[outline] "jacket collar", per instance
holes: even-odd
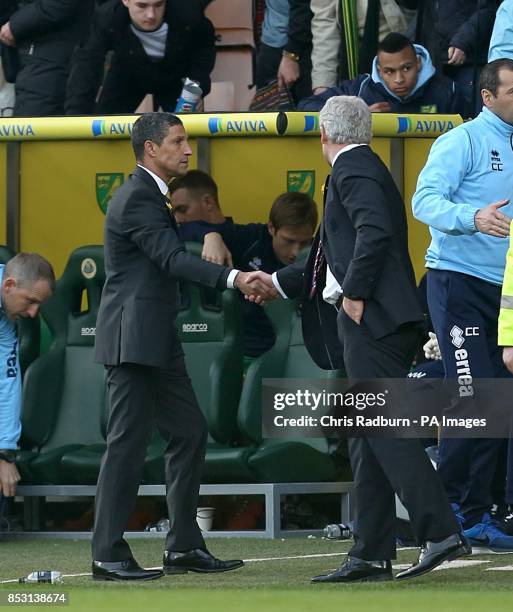
[[[140,179],[158,195],[163,196],[160,189],[156,182],[148,172],[144,169],[138,166],[134,170],[131,175],[135,176]]]

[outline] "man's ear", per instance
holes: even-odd
[[[272,222],[270,220],[267,225],[267,228],[269,233],[273,238],[276,232],[275,228]]]
[[[208,211],[210,211],[215,208],[217,208],[217,205],[214,199],[211,194],[207,193],[206,193],[201,196],[201,198],[203,203]]]
[[[8,292],[16,288],[17,287],[17,283],[15,278],[11,277],[6,277],[8,278],[4,278],[2,282],[1,287],[2,290],[6,290]]]
[[[156,146],[154,142],[150,140],[146,140],[144,143],[144,149],[145,155],[146,155],[151,158],[154,158],[156,154],[156,150],[155,148]]]
[[[488,108],[490,108],[493,102],[494,97],[491,91],[487,89],[482,89],[481,91],[481,95],[483,102],[484,105]]]
[[[327,144],[328,142],[328,137],[325,130],[323,126],[320,127],[321,143],[323,144]]]

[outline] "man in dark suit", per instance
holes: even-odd
[[[406,376],[419,341],[423,316],[417,300],[414,276],[407,245],[407,225],[403,202],[390,174],[379,158],[368,146],[371,139],[371,113],[363,100],[355,97],[339,96],[329,99],[320,114],[321,140],[324,157],[333,168],[327,191],[324,215],[319,238],[315,241],[303,279],[305,302],[322,297],[327,308],[338,312],[336,319],[339,339],[343,345],[344,364],[349,379],[402,378]],[[329,574],[315,577],[314,582],[382,581],[392,579],[391,559],[395,558],[395,492],[408,510],[416,540],[422,547],[418,563],[396,576],[401,579],[421,575],[442,563],[468,552],[458,532],[457,524],[442,486],[418,440],[405,438],[367,437],[363,435],[347,440],[354,480],[354,497],[356,509],[354,528],[355,543],[341,567]],[[291,266],[275,273],[275,284],[287,298],[301,291],[301,271],[299,266]],[[326,327],[334,320],[321,315],[321,326]],[[317,274],[324,260],[324,280]]]
[[[123,534],[135,505],[144,462],[147,443],[155,424],[168,443],[165,453],[165,463],[170,530],[167,536],[164,555],[164,574],[226,571],[242,566],[242,561],[220,561],[208,552],[196,520],[196,511],[207,436],[206,422],[198,406],[185,366],[183,353],[175,325],[179,297],[178,280],[183,279],[221,290],[236,287],[247,294],[266,293],[265,286],[258,281],[260,273],[245,273],[201,260],[187,253],[177,234],[177,227],[166,195],[171,178],[186,173],[191,150],[181,121],[170,113],[147,113],[135,121],[131,138],[138,166],[128,180],[116,192],[109,205],[104,232],[106,278],[96,327],[96,360],[106,365],[110,410],[107,432],[107,449],[102,462],[98,483],[93,543],[93,578],[101,580],[146,580],[162,577],[162,570],[143,570],[135,561]]]

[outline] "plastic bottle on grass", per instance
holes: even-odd
[[[52,570],[41,570],[32,572],[27,576],[19,579],[19,583],[25,584],[26,583],[62,583],[62,577],[61,572]]]

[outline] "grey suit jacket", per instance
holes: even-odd
[[[182,279],[225,290],[229,268],[203,261],[185,251],[184,243],[178,237],[176,223],[156,182],[144,169],[137,167],[126,182],[116,191],[109,205],[105,224],[104,239],[106,280],[102,295],[96,330],[95,360],[106,365],[118,365],[122,363],[133,363],[165,368],[171,359],[182,351],[175,324],[179,301],[178,281]]]

